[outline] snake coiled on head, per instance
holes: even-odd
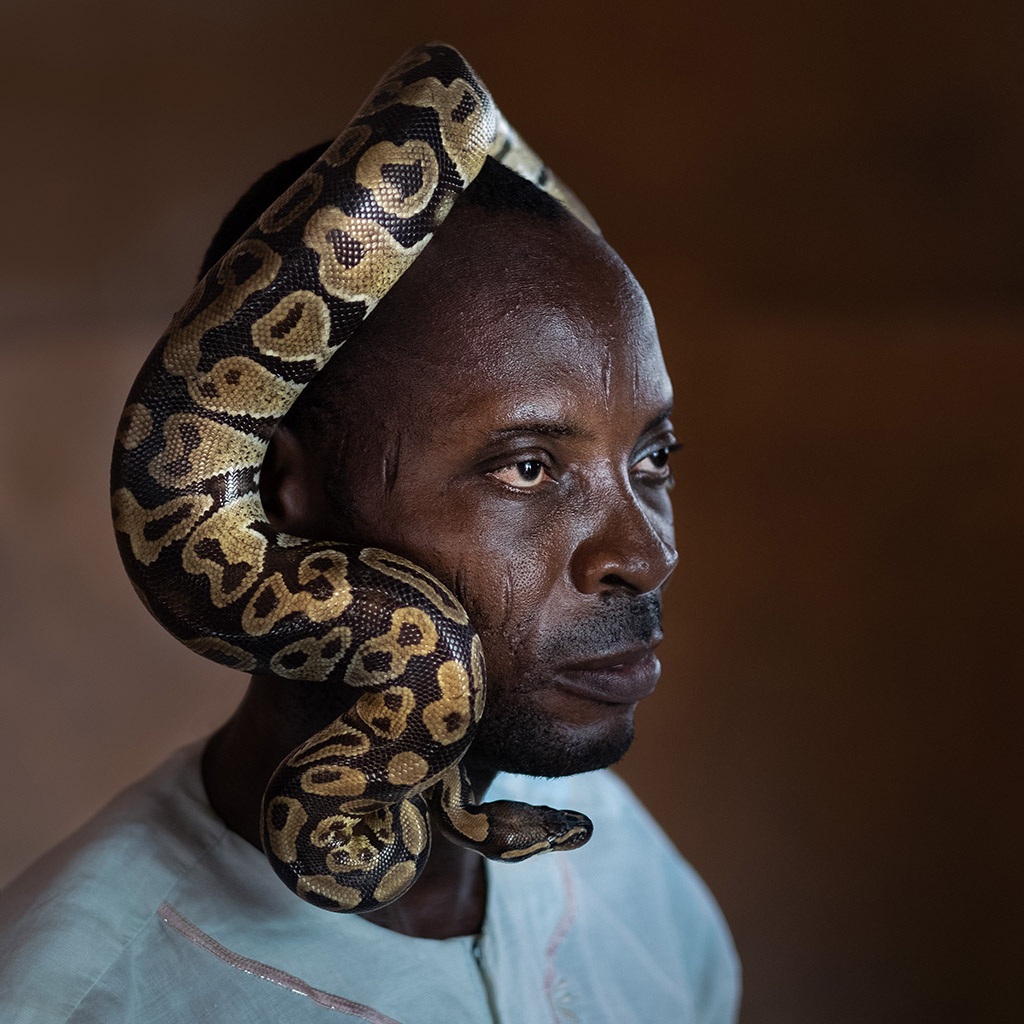
[[[450,47],[433,44],[413,50],[387,73],[346,130],[202,279],[146,361],[130,393],[117,434],[112,471],[112,506],[119,547],[131,581],[152,615],[194,652],[239,670],[299,680],[341,682],[360,694],[350,710],[294,750],[277,769],[263,798],[261,833],[265,852],[276,873],[298,896],[329,910],[366,912],[393,902],[411,887],[428,857],[432,822],[453,840],[495,859],[514,860],[586,843],[593,826],[582,814],[502,801],[476,805],[461,762],[485,707],[483,650],[462,606],[443,584],[405,558],[376,548],[314,541],[279,533],[270,526],[259,498],[259,474],[270,436],[295,399],[417,257],[489,154],[558,198],[590,225],[589,215],[509,127],[469,65]]]

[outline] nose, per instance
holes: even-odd
[[[666,583],[678,561],[670,512],[662,513],[643,504],[627,483],[612,495],[592,495],[593,517],[588,516],[589,529],[574,550],[569,567],[572,583],[580,593],[599,595],[627,591],[639,594],[654,591]]]

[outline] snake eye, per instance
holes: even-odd
[[[517,462],[493,471],[490,475],[511,486],[523,490],[534,489],[551,478],[541,461],[534,459],[530,459]]]

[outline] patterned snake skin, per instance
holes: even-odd
[[[278,768],[264,795],[261,828],[264,851],[282,881],[309,903],[335,911],[370,911],[396,900],[414,883],[429,856],[431,821],[453,840],[496,859],[518,860],[547,850],[577,848],[589,839],[592,824],[581,814],[507,802],[475,804],[461,763],[484,708],[484,667],[481,645],[462,607],[446,587],[410,561],[379,549],[313,541],[279,533],[269,525],[259,497],[258,476],[270,436],[298,395],[416,258],[489,154],[560,199],[593,227],[588,215],[507,125],[469,65],[451,47],[432,45],[413,50],[389,71],[347,129],[199,283],[142,368],[127,401],[117,436],[112,469],[112,508],[119,546],[129,577],[152,615],[193,651],[243,671],[309,681],[342,681],[360,695],[351,709],[292,752]]]

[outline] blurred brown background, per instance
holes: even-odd
[[[1022,447],[1018,427],[1024,294],[1022,6],[1018,3],[696,1],[670,13],[649,2],[498,5],[312,2],[8,3],[2,9],[5,50],[0,404],[3,733],[0,761],[0,881],[4,881],[174,746],[208,730],[231,709],[243,681],[186,653],[149,621],[121,573],[108,520],[105,473],[114,424],[135,369],[185,295],[217,220],[255,175],[280,158],[337,133],[387,64],[415,42],[441,37],[465,51],[510,119],[583,198],[652,297],[680,398],[677,517],[683,560],[669,595],[664,681],[642,716],[639,744],[622,769],[713,888],[733,928],[746,970],[745,1022],[1000,1022],[1020,1019],[1022,841],[1016,739],[1021,718],[1018,597]]]

